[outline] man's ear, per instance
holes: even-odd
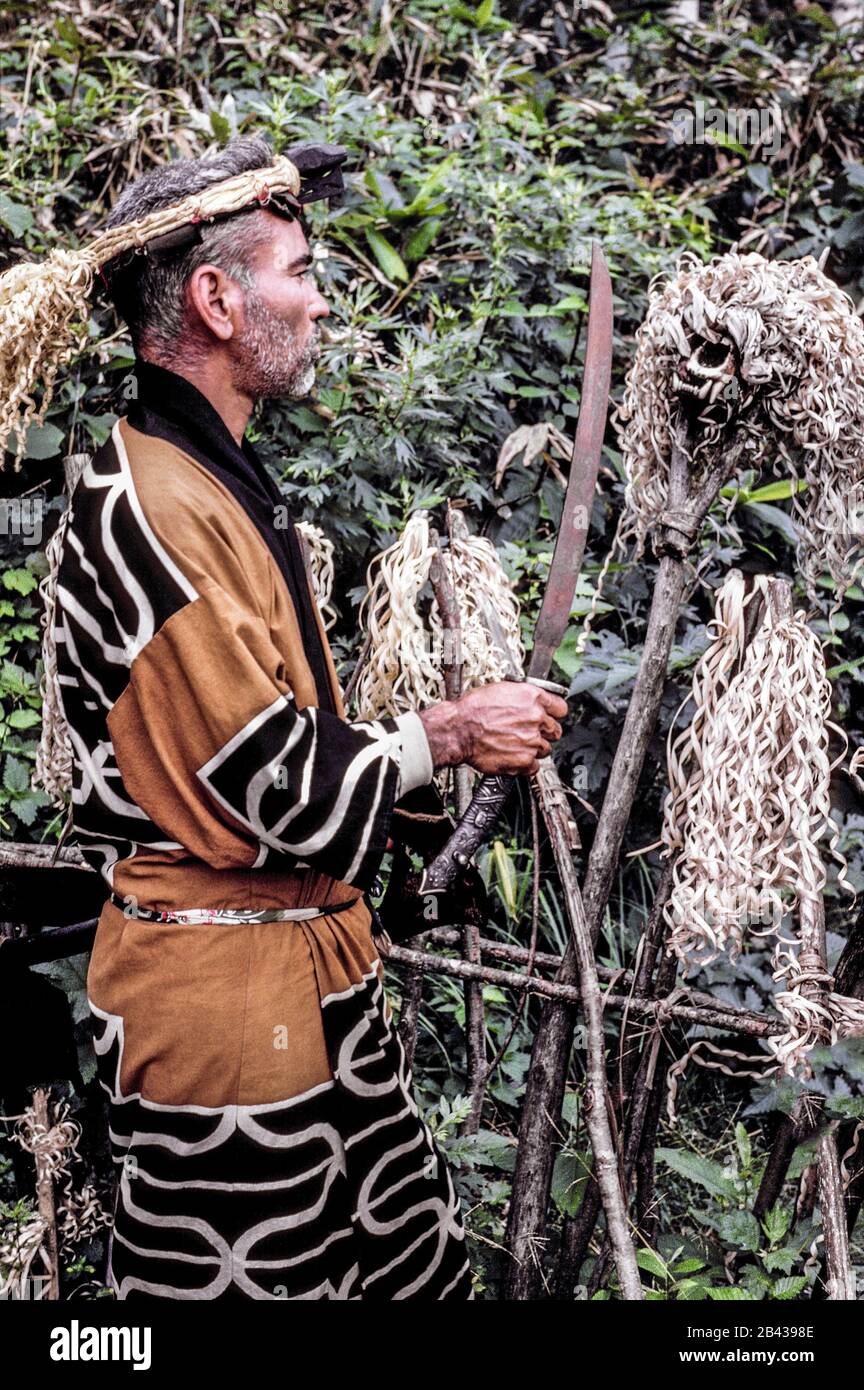
[[[227,342],[236,334],[242,323],[243,309],[243,296],[240,286],[218,267],[210,264],[204,264],[193,272],[188,281],[186,291],[187,307],[195,321],[220,341]]]

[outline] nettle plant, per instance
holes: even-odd
[[[42,812],[42,823],[50,803],[47,794],[31,787],[31,776],[38,746],[41,707],[39,645],[41,604],[38,585],[46,570],[44,555],[32,552],[28,555],[17,554],[13,563],[0,571],[0,832],[7,838],[23,838],[32,833]]]
[[[652,1278],[652,1287],[646,1290],[646,1298],[685,1301],[711,1299],[717,1301],[789,1300],[799,1297],[812,1281],[815,1267],[804,1269],[820,1227],[810,1219],[796,1223],[793,1210],[778,1203],[759,1220],[751,1210],[765,1162],[755,1160],[751,1139],[743,1124],[735,1124],[735,1146],[723,1163],[687,1149],[658,1148],[656,1160],[710,1197],[709,1208],[687,1204],[686,1211],[695,1231],[692,1238],[682,1242],[679,1234],[667,1233],[659,1238],[656,1249],[644,1248],[636,1253],[640,1268]],[[813,1142],[799,1147],[788,1176],[798,1179],[812,1157]]]

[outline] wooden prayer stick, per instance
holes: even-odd
[[[574,841],[568,806],[552,762],[549,758],[542,764],[535,783],[557,866],[570,923],[571,939],[578,964],[579,990],[586,1027],[586,1084],[583,1102],[583,1114],[591,1142],[594,1170],[606,1219],[606,1227],[623,1299],[630,1301],[643,1301],[641,1281],[628,1225],[626,1198],[622,1189],[615,1143],[610,1120],[610,1106],[606,1074],[603,1004],[594,958],[594,946],[586,920],[573,859]]]
[[[447,700],[457,700],[462,690],[461,622],[456,594],[447,569],[439,536],[433,529],[429,535],[438,550],[430,568],[430,581],[441,618],[445,643],[442,665]],[[464,987],[467,1072],[467,1091],[470,1102],[469,1115],[460,1127],[460,1133],[476,1133],[480,1128],[487,1071],[486,1064],[485,1025],[482,984],[475,979],[467,979]],[[466,922],[462,930],[463,953],[466,960],[479,964],[481,959],[478,941],[479,929],[475,923]],[[470,799],[466,778],[467,769],[457,768],[455,778],[457,815],[461,817]],[[448,513],[448,527],[451,531],[457,519]]]
[[[660,528],[661,557],[639,669],[606,790],[582,890],[586,919],[593,942],[597,940],[648,747],[658,718],[685,580],[686,547],[677,529]],[[530,1252],[545,1239],[557,1128],[566,1081],[574,1017],[572,1008],[556,1000],[543,1009],[534,1041],[519,1132],[531,1136],[530,1153],[517,1153],[506,1240],[513,1258],[508,1267],[504,1297],[520,1302],[538,1297],[541,1273]],[[721,485],[735,470],[746,444],[738,439],[701,482],[690,476],[689,437],[680,420],[673,433],[667,511],[689,516],[691,533],[695,537]],[[577,975],[576,954],[571,942],[566,950],[557,982],[572,985]]]

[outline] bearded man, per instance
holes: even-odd
[[[288,154],[311,173],[298,195],[272,192],[274,155],[266,141],[246,137],[210,157],[156,168],[121,194],[106,226],[137,249],[108,259],[103,274],[135,347],[137,398],[77,482],[62,550],[54,627],[60,692],[74,760],[73,817],[77,842],[112,890],[99,920],[88,980],[100,1077],[110,1096],[111,1140],[120,1178],[110,1252],[110,1281],[120,1299],[470,1299],[472,1292],[459,1207],[448,1168],[416,1106],[403,1050],[392,1019],[365,897],[387,846],[394,805],[444,766],[467,763],[482,772],[532,773],[561,731],[564,701],[528,684],[501,683],[399,718],[349,723],[295,529],[283,527],[284,499],[244,435],[254,407],[264,397],[307,395],[312,386],[326,304],[313,278],[301,204],[335,186],[303,146]],[[219,190],[236,187],[228,211],[206,214]]]

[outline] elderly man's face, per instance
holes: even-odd
[[[243,326],[232,343],[235,366],[235,385],[254,398],[283,396],[302,397],[309,393],[315,380],[315,364],[320,353],[320,338],[317,321],[329,314],[329,307],[316,286],[311,269],[312,261],[308,243],[299,223],[265,212],[272,234],[267,242],[255,249],[252,261],[254,287],[244,291]]]

